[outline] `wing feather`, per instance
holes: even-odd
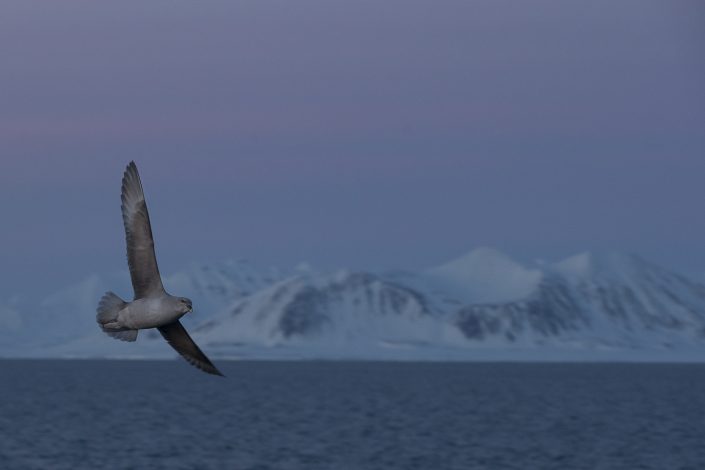
[[[121,207],[126,237],[128,263],[133,286],[135,299],[163,294],[164,290],[158,268],[154,248],[154,244],[149,216],[141,182],[135,163],[131,161],[125,171],[122,181]]]
[[[210,374],[224,376],[200,349],[191,338],[181,323],[177,321],[158,328],[160,332],[170,345],[191,364],[205,372]]]

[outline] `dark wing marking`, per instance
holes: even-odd
[[[127,245],[127,256],[134,292],[135,299],[162,294],[164,291],[157,265],[154,249],[154,245],[149,217],[140,178],[135,163],[131,161],[125,171],[122,181],[121,205]]]
[[[215,375],[224,376],[206,356],[194,342],[180,322],[177,321],[158,328],[162,335],[173,348],[180,354],[191,364],[207,373]]]

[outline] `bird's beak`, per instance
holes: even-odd
[[[190,307],[189,305],[188,310],[189,313],[193,311],[193,307],[191,305]]]

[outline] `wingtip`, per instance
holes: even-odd
[[[136,173],[137,169],[135,164],[134,161],[130,161],[126,167],[125,168],[123,175],[122,182],[123,186],[125,185],[132,174]]]
[[[134,160],[129,162],[123,174],[121,185],[121,194],[123,199],[123,203],[125,202],[126,192],[130,187],[135,187],[135,189],[143,194],[142,184],[136,164],[135,164]]]
[[[136,163],[132,159],[127,165],[124,172],[124,177],[122,178],[126,178],[129,174],[137,174],[138,172]]]

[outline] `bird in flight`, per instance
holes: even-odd
[[[193,341],[179,320],[185,314],[192,311],[192,302],[188,298],[169,295],[163,287],[157,264],[151,227],[141,181],[134,160],[126,168],[122,181],[121,205],[127,245],[127,257],[134,293],[134,301],[126,302],[112,292],[108,292],[101,298],[97,310],[97,321],[104,332],[117,339],[132,342],[136,340],[139,330],[153,328],[157,328],[169,344],[191,364],[209,374],[223,375]]]

